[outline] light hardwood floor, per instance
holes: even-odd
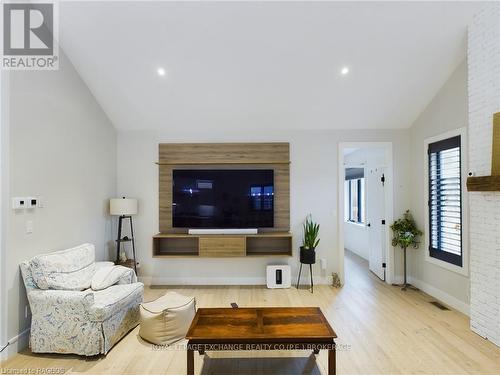
[[[313,295],[305,289],[269,290],[261,286],[241,287],[183,287],[167,288],[186,294],[196,296],[198,305],[202,307],[228,306],[232,302],[236,302],[241,306],[320,306],[339,336],[339,348],[337,364],[338,374],[500,374],[500,349],[470,331],[468,317],[455,311],[441,311],[428,302],[434,299],[424,293],[412,291],[402,292],[399,288],[386,285],[369,272],[365,262],[353,254],[348,254],[346,261],[346,285],[340,289],[324,286],[316,286]],[[69,355],[35,355],[28,351],[19,354],[2,364],[2,373],[9,373],[4,369],[39,368],[64,368],[69,373],[96,374],[186,374],[186,355],[183,347],[157,351],[140,339],[137,327],[104,357],[87,359]],[[325,351],[314,357],[310,352],[299,351],[295,352],[256,352],[208,353],[205,357],[195,354],[195,374],[326,374],[327,357]],[[165,293],[166,288],[146,288],[145,300],[151,300]]]

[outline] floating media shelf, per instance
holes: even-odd
[[[178,256],[185,257],[236,257],[259,256],[292,256],[292,235],[288,232],[274,232],[249,235],[199,235],[177,234],[158,234],[153,237],[153,257],[157,258]]]

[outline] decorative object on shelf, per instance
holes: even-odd
[[[134,238],[132,216],[137,214],[138,209],[137,200],[123,197],[121,198],[110,199],[110,215],[119,216],[117,243],[117,252],[116,263],[125,265],[128,262],[125,250],[121,251],[121,243],[132,242],[132,247],[133,259],[132,257],[134,271],[137,273],[137,266],[135,250],[135,242]],[[129,220],[131,237],[126,236],[122,237],[122,227],[124,218]]]
[[[500,112],[493,114],[493,125],[492,148],[492,153],[491,176],[475,176],[473,172],[470,172],[467,181],[467,191],[500,191]]]
[[[392,284],[396,286],[402,286],[402,290],[405,291],[408,289],[418,290],[418,289],[407,283],[407,272],[406,251],[408,247],[418,248],[419,244],[418,237],[423,234],[417,227],[415,222],[412,217],[409,210],[407,210],[402,218],[395,221],[390,227],[393,232],[392,246],[398,246],[403,249],[404,257],[404,280],[403,284]]]
[[[313,293],[313,279],[312,266],[316,261],[316,255],[315,250],[318,245],[320,241],[319,237],[319,231],[320,225],[312,221],[312,216],[308,215],[303,225],[304,235],[303,240],[303,244],[300,248],[300,266],[298,278],[297,283],[297,290],[299,286],[302,267],[303,264],[308,264],[310,269],[311,289],[311,293]]]
[[[338,288],[342,287],[342,285],[339,277],[337,273],[332,273],[332,286],[336,288]]]

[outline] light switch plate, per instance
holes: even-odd
[[[26,202],[26,208],[33,208],[37,207],[37,201],[38,201],[36,197],[27,197],[25,198]]]
[[[26,207],[26,198],[22,197],[16,197],[12,198],[12,209],[16,210],[23,209]]]

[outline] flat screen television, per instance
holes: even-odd
[[[174,228],[208,228],[212,229],[239,228],[269,228],[274,226],[274,171],[266,169],[247,169],[235,170],[225,169],[211,170],[173,169],[173,215],[172,219]]]

